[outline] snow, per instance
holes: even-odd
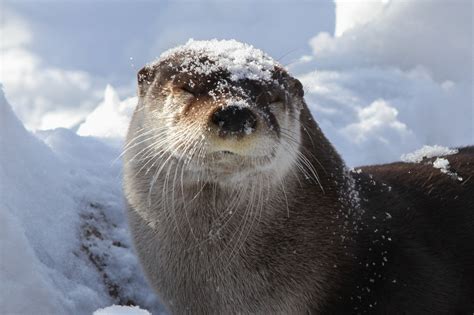
[[[459,176],[458,175],[457,173],[450,170],[450,165],[449,161],[445,158],[440,158],[438,157],[433,163],[433,167],[439,169],[442,173],[446,174],[459,181],[463,181],[463,178]]]
[[[449,162],[448,160],[444,158],[440,158],[438,157],[433,163],[433,167],[439,169],[440,169],[441,172],[446,173],[448,172],[449,168]]]
[[[152,314],[147,311],[139,308],[140,307],[134,306],[135,307],[125,306],[114,305],[112,306],[101,309],[98,310],[93,313],[93,315],[150,315]]]
[[[401,156],[401,161],[408,163],[421,163],[424,159],[428,159],[436,157],[435,161],[430,161],[427,163],[432,164],[433,168],[439,169],[442,173],[446,174],[459,181],[464,180],[457,173],[450,170],[450,164],[448,159],[444,157],[456,154],[459,152],[457,149],[453,149],[437,145],[431,146],[426,145],[421,148],[411,153],[405,154]]]
[[[83,136],[91,136],[119,141],[124,139],[127,131],[129,120],[138,101],[138,97],[130,97],[123,101],[121,101],[115,89],[111,85],[107,85],[104,94],[104,100],[88,115],[86,120],[79,126],[77,134]]]
[[[209,58],[209,62],[205,64],[195,64],[192,58],[185,58],[184,62],[179,65],[186,71],[201,74],[209,74],[220,70],[229,71],[231,80],[235,81],[243,79],[260,80],[268,81],[271,80],[272,70],[277,66],[281,66],[269,56],[259,49],[257,49],[250,45],[233,40],[220,40],[214,39],[206,41],[198,41],[191,38],[186,44],[173,48],[162,53],[155,63],[165,60],[175,54],[192,55],[204,55]]]
[[[0,41],[2,65],[0,80],[15,112],[0,91],[0,253],[0,309],[2,314],[86,314],[110,312],[147,313],[136,308],[114,306],[99,310],[109,305],[134,303],[156,315],[164,310],[144,279],[132,248],[127,226],[121,188],[120,148],[135,104],[135,83],[114,88],[94,74],[69,67],[59,67],[31,47],[35,45],[34,26],[11,12],[6,12],[0,24],[0,31],[5,39]],[[447,175],[462,180],[450,170],[449,155],[458,153],[453,147],[473,144],[472,70],[472,15],[469,1],[378,1],[367,2],[336,0],[336,33],[317,33],[308,43],[314,54],[305,53],[287,68],[304,84],[306,101],[317,122],[350,166],[395,161],[404,153],[402,161],[414,163],[437,157],[431,165]],[[213,63],[201,68],[186,63],[189,71],[206,72],[219,68],[230,72],[234,80],[245,78],[268,80],[271,68],[279,64],[260,50],[233,40],[204,42],[192,39],[182,46],[163,53],[161,59],[176,51],[211,54]],[[179,31],[166,34],[167,47],[176,45],[175,39],[183,36]],[[178,22],[189,17],[173,16]],[[267,10],[255,8],[263,14]]]
[[[453,149],[437,145],[431,146],[426,145],[421,148],[411,153],[408,153],[401,156],[401,161],[409,163],[417,163],[421,162],[425,158],[429,158],[445,156],[456,154],[458,153],[458,149]],[[443,158],[439,163],[444,160]]]
[[[34,135],[27,131],[15,116],[2,92],[0,98],[0,218],[1,226],[0,251],[2,255],[0,262],[0,308],[4,314],[91,314],[95,309],[114,303],[138,303],[152,310],[161,309],[154,295],[145,282],[136,257],[132,250],[125,218],[121,192],[120,163],[112,163],[119,156],[120,148],[89,137],[82,137],[67,129],[61,129],[39,132]]]

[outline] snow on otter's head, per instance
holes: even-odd
[[[280,64],[261,50],[255,48],[251,45],[239,42],[235,40],[219,40],[215,39],[207,41],[198,41],[191,39],[186,44],[171,49],[162,53],[155,63],[175,55],[186,55],[191,57],[183,60],[182,68],[194,73],[199,74],[209,74],[218,71],[227,71],[230,75],[230,80],[235,81],[246,79],[260,81],[268,81],[272,79],[272,71],[277,67],[283,68]],[[196,63],[194,56],[198,55],[208,58],[204,63]]]

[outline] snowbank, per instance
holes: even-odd
[[[135,303],[152,310],[160,309],[155,297],[144,281],[135,256],[131,249],[124,213],[122,199],[120,175],[120,163],[111,163],[119,156],[120,149],[91,138],[81,137],[66,129],[39,132],[36,136],[27,131],[13,113],[3,94],[0,93],[0,249],[2,256],[0,263],[0,311],[5,314],[90,314],[97,308],[112,304]]]
[[[121,142],[125,137],[130,119],[138,101],[137,97],[130,97],[123,101],[121,101],[115,89],[111,85],[107,85],[104,94],[104,100],[89,114],[84,122],[78,128],[77,134],[83,136],[92,136],[109,140],[116,142]]]
[[[75,260],[69,248],[78,246],[78,238],[69,232],[75,230],[73,207],[74,203],[71,188],[67,186],[65,167],[44,144],[27,132],[11,110],[2,92],[0,98],[0,211],[1,233],[0,243],[2,256],[0,272],[2,281],[0,285],[2,302],[0,308],[5,313],[31,314],[35,313],[46,314],[65,313],[70,309],[71,304],[90,299],[94,303],[99,303],[98,297],[78,286],[75,291],[66,299],[62,292],[71,289],[71,283],[65,274],[54,272],[54,265],[61,265],[63,261]],[[84,268],[79,265],[69,267]],[[29,303],[24,303],[27,296]],[[61,282],[60,288],[55,284]],[[71,300],[77,297],[77,302]]]

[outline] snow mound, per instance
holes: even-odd
[[[136,97],[130,97],[123,101],[121,101],[115,89],[111,85],[107,85],[104,94],[104,99],[94,111],[87,116],[85,122],[80,125],[77,134],[84,136],[92,136],[119,141],[123,140],[125,137],[130,119],[134,109],[138,101]]]
[[[458,180],[458,181],[462,181],[463,179],[462,177],[458,176],[458,174],[457,173],[450,170],[450,165],[449,161],[445,158],[440,158],[438,157],[433,163],[433,167],[440,170],[443,173],[450,176],[451,177]]]
[[[437,145],[431,146],[426,145],[419,149],[414,152],[402,155],[401,160],[408,163],[417,163],[421,162],[425,158],[429,158],[445,156],[456,154],[458,153],[458,149],[452,149],[445,147]]]
[[[438,157],[433,163],[433,167],[439,169],[443,172],[445,173],[448,171],[449,167],[449,162],[448,160],[444,158],[440,158]]]
[[[155,311],[161,310],[156,298],[143,277],[136,257],[132,250],[125,217],[120,177],[120,163],[112,163],[119,155],[120,149],[89,137],[81,137],[67,129],[50,130],[33,134],[26,130],[17,118],[0,89],[0,253],[7,253],[0,260],[0,309],[3,314],[89,314],[100,307],[113,304],[139,305]]]
[[[124,306],[115,305],[100,309],[99,309],[92,314],[94,315],[151,315],[151,313],[136,306]]]
[[[86,300],[97,303],[98,297],[79,284],[72,286],[66,274],[54,273],[53,265],[73,260],[73,253],[67,249],[77,245],[77,239],[69,232],[75,229],[75,217],[72,211],[74,202],[70,196],[70,185],[60,185],[65,182],[66,174],[64,166],[45,145],[26,130],[14,114],[0,90],[0,236],[0,276],[2,280],[0,286],[0,308],[4,314],[55,314],[66,313],[71,304]],[[71,302],[63,298],[63,291],[70,291]],[[77,268],[78,273],[84,269],[79,265],[71,264],[67,267]],[[24,297],[29,297],[26,304]]]
[[[181,65],[184,71],[201,74],[210,74],[214,72],[223,70],[230,73],[230,79],[234,81],[245,79],[264,81],[271,81],[272,71],[276,66],[281,67],[277,62],[261,50],[257,49],[250,45],[233,40],[220,40],[214,39],[207,41],[199,41],[191,39],[185,44],[163,52],[158,59],[152,63],[152,65],[162,61],[176,54],[181,54],[187,57]],[[196,56],[206,56],[208,61],[196,63]]]

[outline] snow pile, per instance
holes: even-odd
[[[215,39],[207,41],[198,41],[191,39],[185,44],[171,49],[161,54],[159,59],[153,63],[156,63],[166,59],[175,54],[179,54],[191,57],[185,59],[181,66],[184,71],[201,74],[209,74],[218,71],[228,71],[230,74],[230,79],[234,81],[244,79],[259,80],[263,80],[267,81],[271,80],[272,71],[275,66],[280,66],[276,61],[262,51],[250,45],[233,40],[219,40]],[[197,64],[194,62],[195,56],[204,55],[209,58],[204,64],[200,62]]]
[[[82,136],[93,136],[118,141],[124,140],[127,130],[129,121],[134,109],[136,106],[138,101],[137,97],[131,97],[123,101],[121,101],[117,93],[113,87],[107,84],[104,95],[104,99],[94,111],[88,115],[86,121],[79,126],[77,133]]]
[[[93,313],[93,315],[152,315],[148,311],[141,309],[138,307],[122,306],[115,305],[101,309],[98,310]]]
[[[3,94],[0,93],[0,218],[2,235],[0,242],[2,256],[0,272],[2,304],[0,308],[4,313],[41,314],[65,313],[75,303],[82,303],[89,299],[92,303],[99,303],[99,297],[80,285],[72,285],[68,278],[72,270],[84,271],[84,267],[79,264],[71,264],[63,274],[54,272],[55,266],[66,261],[75,261],[73,252],[69,252],[68,248],[78,246],[78,237],[69,233],[75,229],[73,190],[67,183],[67,173],[65,165],[40,141],[26,131],[11,110]],[[68,299],[63,296],[65,291],[70,291]],[[25,303],[24,297],[28,297],[29,303]],[[59,281],[60,287],[55,286]]]
[[[401,155],[401,161],[409,163],[417,163],[421,162],[425,158],[429,158],[446,156],[455,154],[459,153],[457,149],[452,149],[445,147],[437,145],[431,146],[426,145],[421,148],[411,153]]]
[[[440,169],[441,172],[446,173],[449,171],[449,162],[447,159],[443,158],[437,158],[433,163],[433,167],[439,169]]]
[[[161,310],[156,300],[141,274],[137,259],[132,251],[125,218],[120,179],[120,163],[112,164],[121,150],[91,138],[81,137],[66,129],[39,132],[36,137],[27,131],[13,113],[3,94],[0,93],[0,251],[2,255],[0,262],[0,308],[4,314],[90,314],[97,308],[112,304],[137,304],[153,310]]]
[[[445,158],[440,158],[438,157],[433,163],[433,167],[440,170],[443,173],[450,176],[455,179],[459,181],[463,181],[463,178],[459,176],[458,175],[457,173],[450,170],[450,165],[449,161]]]
[[[408,163],[419,163],[426,159],[430,159],[436,157],[435,161],[428,161],[427,164],[431,164],[434,168],[439,169],[443,173],[448,175],[457,180],[461,181],[464,179],[457,174],[457,173],[450,170],[450,164],[448,159],[443,157],[456,154],[459,152],[457,149],[453,149],[437,145],[431,146],[426,145],[421,148],[411,153],[401,155],[401,161]]]

